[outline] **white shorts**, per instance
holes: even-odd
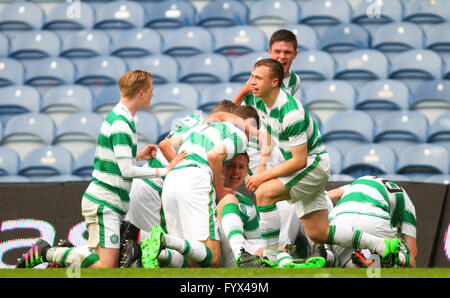
[[[307,161],[307,166],[302,170],[297,172],[292,175],[278,178],[290,191],[290,203],[295,204],[296,211],[298,218],[300,218],[307,214],[320,210],[328,209],[328,204],[325,193],[325,186],[328,180],[330,173],[330,161],[329,156],[326,152],[325,154],[308,156]]]
[[[189,240],[207,241],[208,239],[213,240],[220,240],[218,229],[219,223],[215,214],[216,207],[215,198],[215,192],[212,183],[212,177],[206,169],[198,167],[193,166],[180,169],[173,170],[166,176],[163,187],[162,198],[162,203],[166,222],[167,232],[172,235]]]
[[[109,208],[107,206],[98,204],[91,201],[84,196],[82,199],[82,216],[84,216],[87,230],[89,235],[88,240],[88,247],[91,249],[95,249],[98,245],[102,248],[113,248],[120,249],[120,227],[123,220],[124,216]]]
[[[125,220],[129,221],[140,229],[148,232],[155,225],[163,225],[164,221],[161,216],[161,201],[160,192],[163,190],[150,180],[137,179],[133,179],[132,185],[130,191],[130,200],[128,212],[125,217]]]

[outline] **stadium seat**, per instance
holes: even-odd
[[[17,2],[5,4],[1,9],[0,12],[0,30],[6,34],[9,34],[9,31],[15,31],[20,32],[28,30],[36,30],[41,29],[44,22],[44,11],[38,4],[31,2]]]
[[[427,183],[445,184],[450,184],[450,175],[448,174],[435,174],[437,175],[432,175],[427,178],[426,178],[424,182]]]
[[[12,149],[4,146],[0,146],[0,177],[10,175],[15,175],[17,174],[19,169],[20,159],[19,155]]]
[[[18,174],[30,178],[32,181],[41,182],[52,176],[67,174],[72,174],[73,158],[69,151],[63,148],[56,146],[43,146],[34,150],[33,150],[27,154],[20,165]]]
[[[448,21],[444,23],[431,26],[426,32],[425,48],[434,51],[438,53],[442,56],[448,58],[450,55],[450,42],[448,38],[450,34],[450,23]]]
[[[19,114],[28,113],[38,113],[40,109],[41,97],[39,91],[35,88],[30,86],[18,85],[14,85],[12,86],[8,86],[0,89],[0,119],[4,124],[12,117]]]
[[[372,44],[372,48],[379,50],[386,54],[391,59],[395,57],[398,53],[415,49],[422,49],[424,45],[424,40],[425,38],[424,33],[420,26],[409,22],[391,22],[393,23],[386,24],[380,27],[374,34]]]
[[[131,1],[120,0],[118,1],[113,1],[100,6],[96,12],[96,17],[94,25],[95,29],[109,30],[110,29],[120,29],[118,30],[130,29],[136,27],[143,27],[145,19],[145,11],[143,6],[139,2]]]
[[[87,85],[93,85],[100,86],[119,83],[118,82],[122,75],[127,72],[128,68],[126,63],[119,57],[113,56],[101,55],[103,56],[96,56],[85,60],[78,71],[78,75],[75,82],[78,84]]]
[[[430,126],[427,137],[426,141],[427,143],[436,144],[440,145],[446,148],[450,153],[450,112],[446,112],[439,116]]]
[[[216,104],[225,99],[233,100],[243,86],[243,83],[232,82],[221,82],[223,83],[212,84],[201,92],[200,102],[197,108],[208,114],[209,114]]]
[[[160,134],[158,137],[157,142],[158,143],[163,140],[167,136],[177,123],[185,117],[189,115],[195,114],[199,114],[203,115],[203,114],[200,110],[192,109],[185,109],[173,113],[163,120],[161,127]]]
[[[214,45],[214,41],[213,37],[209,31],[205,28],[201,27],[180,27],[182,28],[175,29],[168,33],[163,47],[163,53],[167,55],[178,57],[192,56],[197,55],[201,53],[209,53],[213,52]]]
[[[249,78],[254,65],[258,60],[265,58],[269,58],[268,51],[263,51],[261,52],[253,52],[240,56],[232,61],[231,75],[228,81],[233,82],[246,83]]]
[[[28,178],[24,176],[16,175],[8,175],[6,176],[0,176],[0,183],[28,183],[32,181]]]
[[[310,26],[303,24],[290,24],[283,27],[285,29],[289,30],[295,34],[297,39],[297,49],[300,51],[314,50],[318,50],[319,42],[319,37],[316,31]]]
[[[114,84],[113,85],[105,86],[100,90],[98,94],[94,94],[93,112],[95,112],[101,115],[105,118],[112,108],[119,102],[120,98],[120,91],[118,85]]]
[[[0,33],[0,57],[7,57],[9,56],[10,48],[10,41],[8,37],[4,34],[2,33]]]
[[[56,132],[52,142],[52,144],[62,147],[69,151],[76,160],[79,154],[89,147],[96,145],[101,126],[103,122],[103,118],[99,114],[90,112],[78,112],[70,115],[65,118],[61,122],[56,128]]]
[[[355,7],[354,6],[353,14],[351,18],[351,22],[364,26],[373,35],[380,27],[391,22],[398,22],[402,21],[403,16],[404,8],[403,4],[401,0],[391,0],[387,1],[381,0],[370,1],[359,1]]]
[[[340,79],[345,80],[353,84],[357,88],[364,84],[374,80],[385,79],[387,78],[389,67],[389,61],[385,54],[379,51],[370,49],[364,49],[360,50],[355,50],[338,57],[337,62],[337,70],[334,76],[335,79]]]
[[[67,84],[71,84],[74,82],[76,69],[75,70],[75,66],[69,59],[61,57],[49,57],[45,58],[39,59],[30,64],[27,68],[27,75],[26,79],[24,83],[28,85],[39,87],[46,87],[62,85]]]
[[[10,148],[16,151],[22,160],[26,154],[32,150],[45,145],[50,145],[53,139],[55,131],[55,123],[49,116],[38,113],[25,113],[27,114],[22,114],[12,117],[7,123],[4,130],[2,145]]]
[[[321,120],[314,112],[308,111],[308,113],[312,119],[316,124],[320,132],[321,130],[322,132],[322,122]],[[303,93],[302,89],[300,88],[298,92],[296,94],[300,93],[299,92]],[[298,97],[300,97],[299,95]]]
[[[333,26],[324,31],[323,35],[321,37],[321,50],[331,53],[338,53],[349,52],[355,50],[362,49],[366,49],[370,47],[370,33],[363,27],[359,25],[350,23],[342,23]]]
[[[95,19],[95,12],[93,7],[89,4],[84,2],[78,1],[77,4],[66,1],[67,2],[58,3],[53,6],[46,15],[46,17],[42,29],[49,30],[57,32],[65,33],[71,31],[90,29],[93,27]]]
[[[419,144],[406,148],[399,156],[397,174],[401,174],[408,177],[412,182],[423,182],[432,175],[439,174],[449,174],[449,152],[442,146],[435,144]]]
[[[386,79],[388,80],[381,80],[383,79],[369,82],[361,87],[355,105],[355,109],[364,111],[370,114],[377,124],[383,116],[389,113],[400,110],[408,110],[412,97],[410,90],[402,81]]]
[[[257,27],[264,31],[267,37],[271,36],[274,31],[280,27],[290,24],[295,24],[299,22],[300,14],[300,8],[298,3],[293,0],[262,0],[256,2],[249,6],[249,14],[248,23]]]
[[[90,90],[86,86],[71,84],[64,84],[66,85],[57,86],[49,89],[43,94],[40,112],[49,116],[54,120],[56,125],[59,125],[64,118],[76,112],[91,112],[93,105],[93,96]]]
[[[172,29],[176,28],[194,26],[196,21],[196,17],[197,13],[195,8],[191,1],[171,0],[173,1],[160,1],[162,2],[152,1],[145,3],[146,15],[144,23],[145,27],[156,29]]]
[[[100,55],[108,55],[110,50],[111,39],[109,35],[105,32],[101,30],[95,29],[88,29],[86,30],[79,30],[69,34],[64,38],[62,44],[62,48],[60,56],[67,58],[89,58]]]
[[[240,25],[238,26],[233,26],[222,30],[217,36],[215,44],[214,52],[227,56],[238,56],[253,52],[261,52],[267,50],[268,42],[265,33],[257,27],[249,25]]]
[[[293,61],[291,67],[291,71],[293,71],[301,77],[302,83],[302,87],[305,89],[313,83],[318,81],[329,80],[333,79],[334,74],[336,65],[333,57],[329,53],[322,51],[307,51],[303,52],[299,52],[297,56]]]
[[[330,170],[331,174],[340,174],[343,164],[343,156],[339,149],[333,146],[327,144],[326,149],[330,157],[330,161],[331,165]]]
[[[430,124],[434,122],[434,120],[442,114],[450,111],[450,81],[446,80],[431,80],[420,84],[415,90],[413,100],[409,108],[412,110],[420,112],[424,114],[428,119]]]
[[[83,181],[83,178],[75,175],[69,174],[63,174],[61,175],[56,175],[46,178],[41,182],[50,183],[57,183],[74,182]]]
[[[336,80],[327,80],[316,83],[305,90],[304,95],[303,103],[308,112],[314,112],[320,119],[323,124],[326,120],[336,112],[348,109],[354,109],[355,106],[356,92],[355,88],[348,82]]]
[[[14,59],[5,57],[6,58],[0,58],[0,87],[11,85],[15,85],[15,84],[19,85],[23,84],[24,80],[25,70],[22,64],[18,61]]]
[[[96,148],[96,146],[91,146],[93,147],[88,148],[81,153],[79,155],[74,161],[73,170],[72,169],[72,174],[80,177],[85,180],[89,180],[91,178],[94,167],[93,168],[94,163]]]
[[[408,146],[427,142],[426,139],[429,125],[425,116],[418,112],[407,110],[393,112],[381,118],[376,130],[375,136],[373,141],[374,143],[388,145],[393,148],[398,156]]]
[[[450,20],[450,2],[446,1],[437,1],[409,0],[405,6],[405,13],[403,19],[404,21],[413,22],[421,25],[424,24],[432,24],[441,23]]]
[[[196,25],[208,28],[222,27],[224,28],[234,26],[247,24],[248,17],[249,11],[248,7],[245,2],[237,0],[226,0],[224,1],[212,1],[207,3],[198,14]]]
[[[160,34],[155,30],[147,28],[131,28],[133,29],[124,30],[118,37],[112,45],[110,54],[124,58],[131,57],[141,57],[149,55],[160,54],[162,50],[162,38]]]
[[[379,176],[385,174],[392,174],[396,172],[397,158],[395,151],[387,145],[377,144],[362,144],[364,145],[359,145],[352,148],[345,154],[343,167],[341,173],[350,175],[356,178],[367,175]]]
[[[200,54],[192,57],[181,64],[181,68],[179,82],[192,84],[194,86],[201,92],[203,86],[213,83],[228,82],[231,74],[231,63],[225,56],[213,53],[207,54]]]
[[[411,50],[398,54],[391,62],[391,70],[389,74],[389,78],[401,80],[409,86],[411,90],[415,90],[418,84],[422,83],[425,81],[435,79],[441,79],[443,70],[443,62],[439,54],[430,50],[422,49],[417,49],[415,50]]]
[[[127,60],[128,65],[130,69],[141,69],[150,72],[152,75],[152,81],[154,85],[177,82],[179,75],[179,69],[180,67],[177,61],[172,57],[167,55],[159,54],[151,55],[134,59]]]
[[[374,121],[370,116],[370,115],[362,111],[354,110],[346,110],[344,111],[340,111],[331,116],[322,126],[322,140],[325,146],[332,145],[339,149],[343,154],[355,146],[361,144],[372,143],[374,135],[375,127]]]
[[[21,60],[24,59],[40,59],[46,57],[54,56],[59,56],[61,48],[61,41],[58,35],[52,31],[40,30],[31,30],[33,31],[28,31],[18,34],[12,41],[11,46],[11,50],[9,56],[12,58]]]
[[[158,119],[153,113],[143,110],[139,110],[134,116],[134,121],[136,126],[136,130],[138,135],[138,141],[137,150],[139,151],[143,149],[146,145],[151,144],[156,144],[157,139],[160,133],[160,124]]]
[[[182,110],[193,110],[197,108],[200,100],[200,96],[196,88],[190,84],[184,83],[169,83],[155,87],[155,93],[150,106],[150,110],[159,120],[160,124],[164,123],[165,119],[175,112]]]

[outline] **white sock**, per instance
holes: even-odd
[[[79,264],[81,268],[86,268],[98,261],[99,259],[98,255],[94,254],[89,248],[85,247],[51,247],[46,254],[46,258],[48,262],[53,262],[63,267],[67,267],[75,263]]]
[[[162,250],[157,258],[161,265],[165,266],[166,267],[179,268],[183,268],[188,267],[188,263],[189,263],[188,259],[183,255],[177,251],[172,249],[167,249]]]
[[[354,227],[346,225],[330,225],[330,230],[327,241],[328,244],[335,244],[346,247],[350,248],[361,249],[369,249],[383,255],[386,249],[384,238],[377,237],[354,228]]]
[[[278,245],[281,222],[280,215],[277,209],[276,204],[270,205],[257,207],[260,217],[259,223],[261,232],[261,236],[264,248],[263,256],[268,257],[269,261],[275,263],[277,258]]]
[[[236,259],[239,255],[242,247],[243,249],[245,241],[243,224],[242,220],[239,215],[239,206],[234,203],[228,203],[223,207],[222,211],[222,215],[221,224],[225,234],[227,236],[230,246]]]
[[[210,249],[206,245],[199,241],[194,240],[190,241],[167,234],[166,235],[166,247],[173,249],[179,252],[198,264],[202,267],[207,267],[211,264],[212,260],[212,253]]]
[[[281,268],[285,264],[292,261],[294,259],[286,252],[282,251],[278,251],[277,257],[278,267]]]

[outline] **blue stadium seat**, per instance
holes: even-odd
[[[359,1],[354,8],[353,13],[351,19],[352,22],[363,26],[370,31],[372,35],[382,26],[391,22],[398,22],[402,21],[404,10],[403,4],[401,0],[394,0],[384,1],[377,0],[373,1]]]
[[[330,170],[331,174],[340,174],[340,173],[342,169],[344,160],[343,161],[343,156],[339,149],[333,146],[327,144],[326,149],[330,157],[330,161],[331,165]]]
[[[443,67],[443,62],[439,54],[430,50],[422,49],[418,49],[414,50],[410,50],[399,54],[391,61],[391,70],[389,74],[389,78],[401,80],[407,84],[414,91],[418,84],[431,79],[439,79],[442,77]]]
[[[212,53],[214,46],[214,41],[213,37],[210,32],[206,28],[200,27],[180,27],[182,28],[175,29],[171,31],[167,34],[163,48],[163,53],[168,55],[175,56],[191,56],[196,55],[202,53]]]
[[[160,124],[158,118],[152,113],[147,111],[139,110],[134,116],[134,121],[136,126],[136,130],[138,135],[138,140],[137,151],[141,150],[148,144],[155,144],[160,133]]]
[[[227,0],[223,1],[212,1],[207,3],[198,14],[196,25],[208,28],[219,27],[227,27],[232,26],[243,25],[247,24],[248,17],[249,11],[248,7],[244,2],[237,0]]]
[[[16,175],[8,175],[6,176],[0,176],[0,183],[28,183],[32,181],[28,178],[24,176]]]
[[[201,93],[200,102],[197,109],[199,109],[208,114],[209,114],[216,104],[225,99],[232,100],[236,96],[243,86],[243,83],[231,82],[221,82],[223,83],[212,84],[208,87]]]
[[[397,156],[393,149],[386,145],[378,144],[362,144],[364,145],[359,145],[352,148],[345,154],[344,161],[344,165],[341,173],[350,175],[356,178],[367,175],[379,176],[385,174],[392,174],[396,172]]]
[[[249,14],[248,23],[257,26],[264,23],[273,24],[275,23],[279,25],[294,24],[299,22],[300,13],[300,9],[297,2],[292,0],[261,0],[263,1],[258,1],[249,7]]]
[[[75,82],[78,84],[87,85],[94,85],[98,86],[101,85],[116,84],[119,80],[122,75],[127,72],[128,68],[127,65],[121,58],[114,56],[100,55],[102,56],[96,56],[85,60],[78,71],[78,75]]]
[[[433,1],[413,0],[409,0],[405,6],[405,13],[403,19],[406,21],[421,24],[439,23],[444,22],[450,20],[450,2],[446,1]]]
[[[121,95],[119,88],[117,84],[109,85],[103,87],[98,94],[94,94],[93,111],[101,115],[105,118],[110,111],[119,101]]]
[[[5,57],[6,58],[0,58],[0,88],[5,86],[19,84],[17,85],[23,84],[24,80],[25,70],[23,65],[18,61],[14,59]]]
[[[95,19],[95,12],[93,7],[89,4],[84,2],[79,1],[73,3],[66,1],[67,2],[58,3],[50,9],[46,16],[42,29],[56,31],[56,32],[60,31],[64,32],[69,31],[89,29],[93,27]]]
[[[61,121],[56,128],[56,132],[52,142],[53,145],[56,145],[64,148],[70,152],[74,158],[77,158],[80,153],[91,146],[96,145],[101,126],[103,122],[103,117],[96,113],[90,112],[77,112],[68,116]]]
[[[412,96],[408,87],[400,81],[386,79],[388,80],[377,80],[369,82],[361,87],[359,91],[359,95],[356,100],[355,109],[364,111],[370,114],[374,120],[378,123],[383,116],[389,113],[400,110],[405,110],[409,109],[409,106],[412,99]]]
[[[426,32],[425,48],[436,52],[442,55],[450,56],[450,40],[447,38],[450,34],[450,22],[447,22],[440,24],[435,25],[430,27]]]
[[[307,88],[307,85],[311,85],[312,82],[334,79],[333,78],[335,71],[336,64],[333,57],[329,53],[322,51],[307,51],[303,52],[299,52],[296,58],[293,62],[291,66],[291,70],[298,74],[302,80],[303,88]]]
[[[317,50],[319,45],[319,37],[316,31],[311,26],[303,24],[290,24],[283,27],[288,30],[289,30],[295,34],[297,39],[297,49],[301,51],[313,50]]]
[[[355,110],[346,110],[335,113],[322,125],[322,139],[325,145],[325,146],[330,145],[337,147],[342,153],[346,152],[353,147],[361,144],[372,143],[375,130],[375,124],[373,119],[366,112]]]
[[[59,56],[61,48],[61,41],[58,35],[52,31],[40,30],[31,30],[33,31],[28,31],[18,34],[13,40],[12,38],[11,49],[9,56],[15,59],[38,59],[46,57],[55,56]]]
[[[20,159],[19,155],[12,149],[7,147],[1,146],[0,147],[0,176],[15,175],[17,174],[19,169]]]
[[[359,25],[350,23],[342,23],[333,26],[324,31],[323,35],[321,37],[321,50],[331,53],[338,53],[347,52],[359,49],[366,49],[370,47],[370,33],[363,27]]]
[[[34,149],[42,146],[51,144],[56,129],[54,121],[49,116],[38,113],[27,113],[14,116],[7,123],[4,129],[4,133],[2,145],[14,149],[22,159],[29,152]]]
[[[72,174],[73,158],[69,151],[63,148],[56,146],[43,146],[32,151],[27,154],[20,165],[18,174],[29,178],[33,181],[40,182],[52,176],[67,174]]]
[[[306,24],[312,26],[317,30],[320,36],[327,28],[333,25],[350,22],[351,12],[351,7],[346,0],[317,0],[315,1],[306,1],[301,3],[301,13],[300,23]]]
[[[112,29],[120,29],[118,30],[130,29],[136,27],[143,27],[145,20],[145,11],[143,6],[139,2],[119,0],[117,1],[113,1],[100,6],[96,12],[96,20],[95,18],[94,28],[99,29],[105,30]]]
[[[354,109],[355,106],[356,92],[355,88],[348,82],[337,80],[327,80],[316,83],[305,90],[304,95],[303,103],[306,109],[315,113],[320,119],[323,124],[327,119],[336,112],[348,109]]]
[[[145,23],[145,27],[156,29],[171,28],[171,29],[195,25],[197,13],[195,8],[191,1],[171,0],[173,1],[149,2],[144,4],[146,11]]]
[[[94,167],[93,168],[94,162],[96,149],[96,145],[91,147],[83,151],[74,161],[74,163],[72,173],[74,175],[81,177],[85,180],[87,180],[91,178]]]
[[[27,75],[26,79],[24,83],[28,85],[35,86],[43,86],[47,87],[68,84],[73,84],[75,77],[75,66],[69,59],[61,57],[47,57],[35,61],[27,67]]]
[[[422,182],[431,176],[437,174],[449,174],[449,152],[442,146],[435,144],[419,144],[406,148],[399,156],[397,174],[401,174],[408,177],[412,182]]]
[[[5,125],[8,120],[16,115],[26,113],[38,113],[40,109],[41,97],[39,91],[33,87],[29,86],[19,85],[14,85],[12,86],[8,86],[0,89],[0,119]],[[1,129],[0,132],[1,135]]]
[[[2,33],[0,33],[0,57],[7,57],[9,56],[10,48],[10,41],[8,37],[4,34]]]
[[[414,49],[422,49],[424,45],[424,40],[425,38],[424,33],[420,26],[409,22],[391,22],[393,23],[386,24],[380,27],[374,34],[372,44],[372,48],[379,50],[389,55],[390,53],[394,54]],[[394,57],[392,54],[390,57]]]
[[[0,13],[0,30],[4,32],[11,31],[17,31],[36,30],[41,29],[44,22],[44,11],[38,4],[31,2],[16,2],[6,4],[1,8]]]
[[[197,108],[200,100],[200,96],[196,88],[190,84],[184,83],[169,83],[155,87],[155,93],[150,106],[150,110],[159,120],[160,124],[164,123],[165,119],[175,112],[182,110],[193,110]]]
[[[348,81],[355,85],[358,89],[363,84],[373,80],[386,79],[388,74],[389,66],[389,60],[382,52],[370,49],[355,50],[344,54],[337,59],[337,70],[334,76],[335,79],[340,79]]]
[[[440,145],[446,148],[450,153],[450,112],[447,112],[440,115],[430,126],[427,137],[426,141],[427,143],[436,144]]]
[[[238,82],[242,83],[247,82],[251,74],[254,64],[259,60],[265,58],[269,58],[268,51],[263,51],[261,52],[253,52],[240,56],[236,59],[232,61],[231,74],[229,80],[231,82]]]
[[[158,143],[164,139],[170,132],[178,122],[188,115],[197,114],[203,115],[203,114],[200,110],[192,109],[184,109],[173,113],[163,121],[161,126],[160,135],[158,136],[157,143]]]
[[[135,28],[131,29],[125,30],[118,36],[118,38],[112,45],[110,54],[124,58],[129,57],[141,57],[156,54],[160,54],[162,49],[162,38],[160,34],[155,30],[147,28]]]
[[[43,93],[42,104],[40,110],[41,113],[48,115],[54,120],[57,126],[66,117],[77,112],[91,112],[93,105],[93,96],[89,88],[81,85],[69,84],[52,87]]]
[[[200,54],[192,57],[181,64],[181,71],[179,79],[179,82],[190,83],[213,83],[224,82],[229,81],[231,70],[231,65],[229,60],[224,56],[219,54],[211,53],[206,53],[204,54]]]
[[[450,111],[450,81],[446,80],[432,80],[424,82],[418,85],[414,92],[414,97],[409,109],[420,112],[424,114],[428,119],[429,123],[433,123],[435,119],[444,113]]]
[[[373,142],[375,143],[388,145],[393,148],[398,156],[408,146],[427,142],[426,139],[429,125],[425,116],[418,112],[407,110],[393,112],[385,116],[381,119],[377,128]]]
[[[167,55],[159,54],[151,55],[135,59],[131,59],[127,61],[128,63],[129,69],[141,69],[150,72],[152,75],[152,81],[154,85],[169,83],[177,82],[179,75],[180,67],[177,61],[172,57]]]
[[[253,52],[267,51],[268,42],[265,34],[262,30],[257,27],[249,25],[240,25],[238,26],[234,26],[223,29],[217,36],[215,45],[214,52],[224,55],[229,56],[241,55]]]
[[[448,174],[434,174],[436,175],[432,175],[425,179],[425,183],[445,184],[450,184],[450,175]]]
[[[111,40],[110,36],[104,31],[96,29],[89,29],[85,30],[79,30],[67,35],[63,40],[62,45],[62,49],[59,55],[66,58],[89,58],[100,55],[109,55]]]

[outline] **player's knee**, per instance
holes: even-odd
[[[315,243],[319,243],[323,244],[326,243],[328,236],[328,230],[323,228],[316,228],[312,229],[305,229],[306,235]]]
[[[264,187],[260,187],[255,193],[255,195],[258,207],[259,206],[264,206],[272,204],[276,202],[273,200],[273,198],[267,190],[264,190]]]

